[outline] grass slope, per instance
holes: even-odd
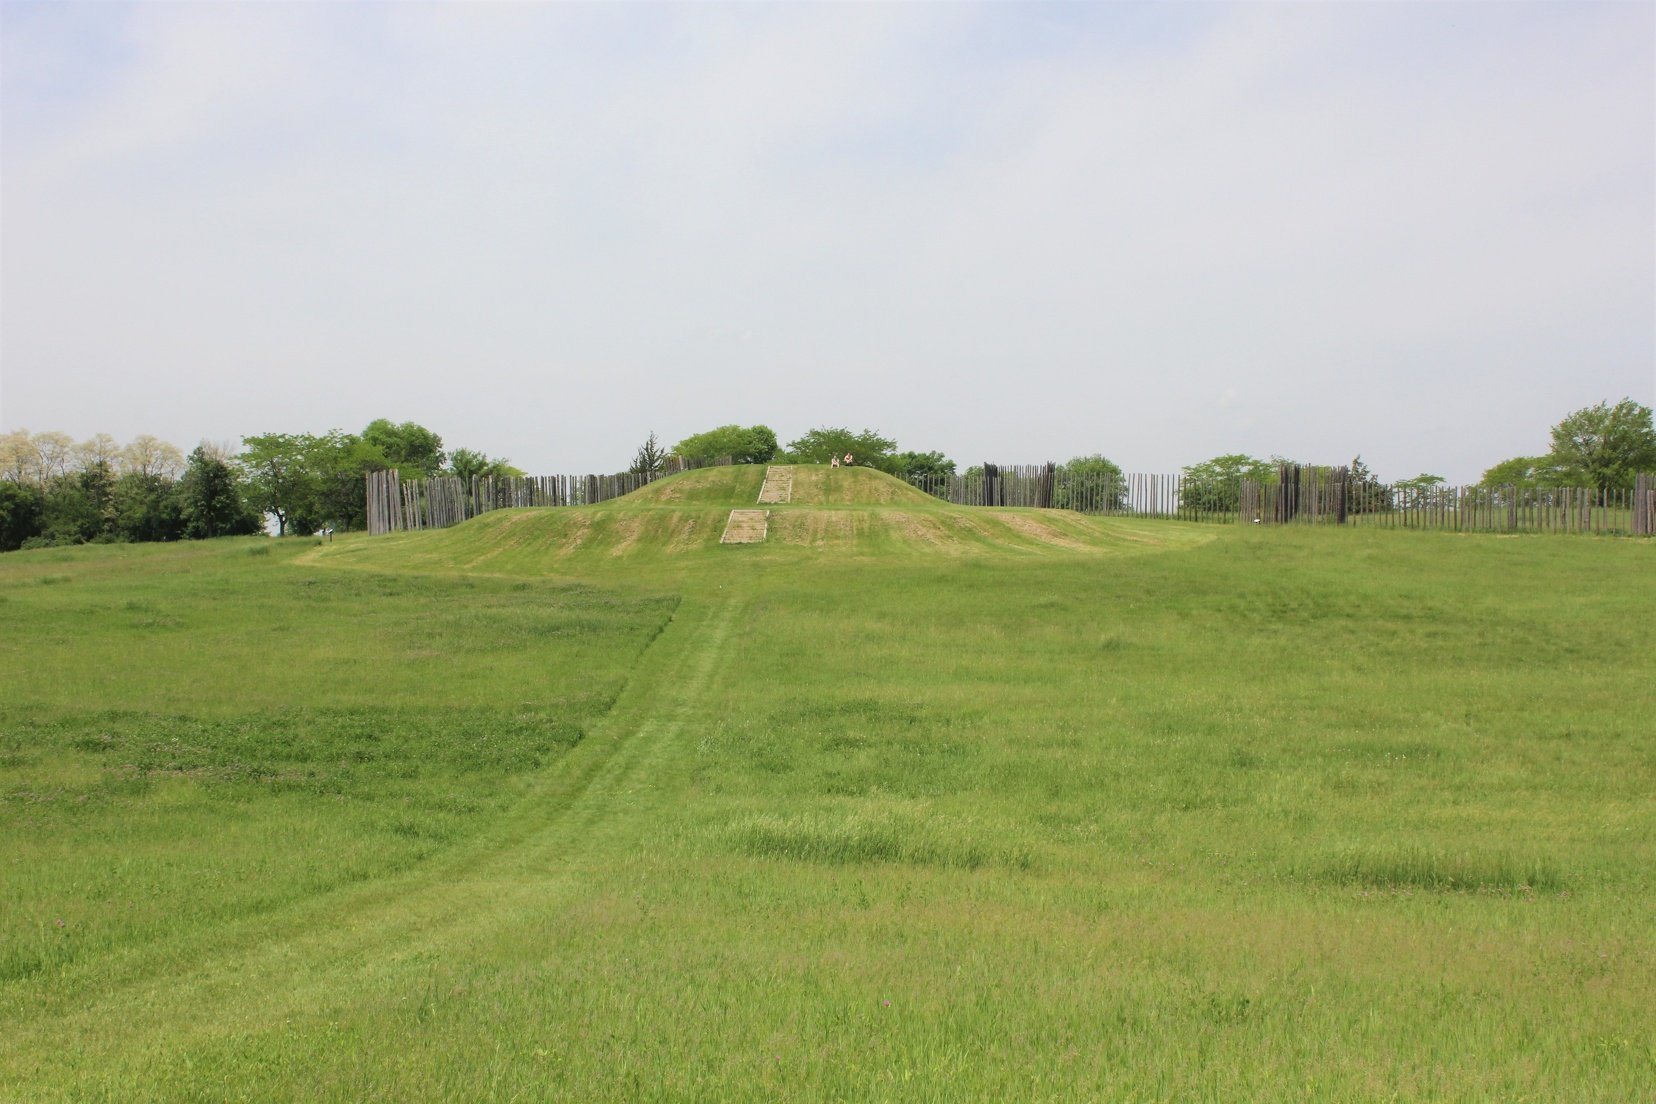
[[[762,545],[720,546],[719,541],[731,508],[752,508],[765,470],[751,465],[697,470],[665,479],[631,495],[591,507],[495,511],[440,532],[401,533],[370,542],[341,542],[322,553],[327,564],[393,572],[426,571],[542,576],[625,573],[627,579],[672,579],[776,569],[793,570],[821,562],[823,557],[932,562],[944,557],[1112,556],[1193,547],[1214,538],[1216,529],[1197,525],[1088,517],[1063,511],[958,507],[943,503],[887,475],[867,469],[794,468],[794,501],[770,507],[769,537]]]
[[[29,847],[4,873],[0,935],[20,968],[0,984],[0,1094],[17,1099],[1321,1099],[1637,1100],[1656,1076],[1648,1014],[1656,769],[1648,737],[1656,597],[1648,542],[1129,525],[1007,510],[1075,537],[1020,543],[986,510],[954,555],[881,514],[910,513],[944,528],[959,511],[926,503],[797,503],[772,515],[852,517],[835,541],[674,547],[689,519],[718,516],[754,472],[733,470],[678,483],[704,499],[491,515],[452,530],[251,554],[247,545],[21,554],[0,559],[0,614],[7,622],[4,829]],[[474,802],[441,835],[398,845],[434,804],[455,793]],[[506,746],[551,739],[535,756],[474,759],[463,751],[498,730]],[[126,860],[128,824],[141,825],[152,860],[181,872],[170,881]],[[298,768],[327,776],[317,795],[283,788]],[[382,726],[351,727],[383,715],[383,757],[350,758]],[[291,732],[303,729],[321,750],[295,766]],[[173,773],[163,754],[175,737],[194,767]],[[159,903],[131,925],[121,918],[148,891]],[[96,739],[121,712],[114,751]],[[194,657],[169,661],[156,632]],[[314,657],[299,627],[324,626]],[[322,587],[330,617],[302,603]],[[270,900],[236,887],[269,879]],[[114,675],[52,679],[64,667]]]

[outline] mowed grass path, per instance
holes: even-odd
[[[1023,539],[1045,516],[992,529],[925,503],[802,503],[791,511],[848,514],[838,538],[735,549],[673,547],[689,507],[671,500],[491,516],[450,531],[252,554],[242,544],[168,551],[188,574],[126,550],[0,560],[7,724],[0,825],[21,847],[2,906],[11,975],[0,983],[0,1093],[15,1099],[1645,1099],[1656,1080],[1652,716],[1656,549],[1633,541],[1218,529],[1066,519],[1062,539]],[[500,729],[543,750],[477,762],[452,752]],[[262,664],[233,640],[281,624],[315,628],[316,655],[265,632]],[[322,781],[305,790],[286,745],[313,729],[331,743],[305,761]],[[163,765],[169,716],[211,770]],[[127,601],[183,611],[172,629],[126,625]],[[133,822],[174,881],[124,861]],[[382,728],[396,748],[365,762],[338,755]],[[49,677],[45,661],[111,670],[110,682]],[[128,924],[121,900],[143,884],[164,902]],[[321,586],[336,616],[317,620],[292,596]],[[159,630],[190,658],[145,653]],[[879,515],[894,508],[926,517],[920,527]]]

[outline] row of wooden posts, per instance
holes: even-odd
[[[1416,486],[1328,484],[1301,487],[1291,483],[1243,483],[1238,520],[1262,523],[1322,523],[1467,532],[1517,533],[1521,532],[1656,535],[1656,476],[1640,475],[1633,490],[1582,488],[1528,488],[1513,486]]]
[[[1632,490],[1498,486],[1420,486],[1354,479],[1349,469],[1283,465],[1274,480],[1194,481],[1183,475],[1084,473],[1073,475],[1051,464],[1008,466],[986,464],[968,474],[911,479],[917,488],[956,505],[1051,507],[1101,515],[1166,518],[1221,523],[1369,525],[1381,527],[1509,532],[1625,533],[1656,536],[1656,475],[1639,475]]]
[[[568,506],[594,504],[627,495],[664,476],[694,468],[731,464],[729,457],[714,461],[687,461],[674,456],[662,471],[647,475],[633,472],[606,474],[506,477],[502,476],[441,476],[403,480],[395,470],[372,472],[367,475],[367,526],[371,535],[396,531],[445,528],[486,512],[506,508]]]
[[[1283,465],[1274,480],[1193,481],[1182,475],[1073,473],[1049,462],[1041,465],[984,465],[969,474],[914,478],[910,483],[929,494],[957,505],[1056,508],[1101,515],[1169,518],[1216,523],[1331,524],[1462,531],[1590,533],[1656,535],[1656,475],[1638,475],[1633,491],[1566,488],[1389,485],[1354,478],[1348,469]],[[373,533],[446,527],[494,509],[530,506],[564,506],[597,503],[633,492],[660,476],[703,465],[673,458],[667,471],[651,476],[628,472],[611,475],[402,479],[393,471],[371,473],[367,478],[369,531]]]

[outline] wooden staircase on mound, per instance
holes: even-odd
[[[742,544],[763,542],[768,537],[768,518],[770,511],[762,509],[735,509],[730,512],[726,527],[720,540],[720,544]],[[792,470],[789,466],[776,465],[768,467],[757,502],[761,505],[770,504],[785,504],[791,502],[792,482]]]
[[[720,539],[720,544],[738,544],[763,542],[768,534],[768,521],[769,511],[760,509],[736,509],[731,511],[724,531]]]
[[[792,468],[787,466],[774,465],[767,468],[765,479],[757,501],[760,504],[785,504],[791,502],[792,476]]]

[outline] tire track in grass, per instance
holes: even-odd
[[[40,1100],[102,1096],[123,1090],[142,1099],[147,1072],[174,1067],[195,1047],[231,1036],[263,1032],[387,984],[387,978],[484,940],[491,931],[520,921],[526,908],[546,913],[574,900],[587,888],[575,867],[608,851],[624,852],[657,822],[650,816],[688,777],[687,736],[705,716],[706,702],[743,604],[738,598],[707,605],[686,599],[648,650],[612,708],[579,745],[546,771],[528,795],[482,836],[413,869],[219,928],[84,964],[65,978],[12,988],[0,1012],[0,1099]]]
[[[556,849],[563,843],[578,843],[588,850],[603,839],[613,838],[616,829],[635,828],[641,800],[660,781],[683,776],[671,768],[685,765],[681,737],[703,708],[708,688],[715,678],[742,603],[733,598],[696,615],[699,621],[683,644],[674,646],[666,662],[634,693],[637,683],[632,681],[615,708],[604,720],[596,737],[616,745],[560,817],[564,827],[581,829],[538,840],[540,845]]]

